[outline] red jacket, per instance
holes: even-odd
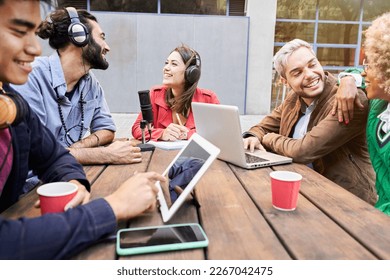
[[[152,106],[153,114],[153,125],[152,136],[150,140],[156,141],[160,138],[164,131],[173,121],[172,114],[172,110],[168,106],[165,101],[165,96],[167,88],[164,86],[159,86],[151,89],[150,92],[150,97]],[[218,104],[220,103],[215,93],[210,90],[205,89],[197,88],[192,99],[193,102],[198,102]],[[132,134],[135,139],[142,140],[142,132],[140,128],[140,123],[142,119],[142,113],[140,113],[137,118],[132,127]],[[192,110],[190,110],[185,126],[189,129],[188,138],[192,137],[192,134],[196,132],[194,120]],[[149,141],[149,134],[146,128],[145,131],[145,139]]]

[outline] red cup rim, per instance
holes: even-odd
[[[70,195],[78,190],[78,186],[76,184],[69,182],[54,182],[56,183],[51,183],[45,184],[39,187],[38,187],[37,191],[38,195],[48,197],[53,197]],[[45,190],[46,192],[48,188],[49,190],[56,186],[59,185],[65,185],[69,187],[69,190],[62,191],[61,193],[45,193]]]
[[[293,182],[302,180],[302,175],[298,173],[290,171],[273,171],[270,173],[270,177],[277,180],[284,181]],[[286,175],[283,177],[278,177],[283,174],[284,175]]]

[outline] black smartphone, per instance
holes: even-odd
[[[117,244],[116,248],[118,255],[128,255],[149,253],[167,251],[188,249],[206,247],[208,246],[208,239],[205,233],[199,224],[191,223],[187,224],[177,224],[147,227],[122,229],[117,232]]]

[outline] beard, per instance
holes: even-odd
[[[82,54],[83,59],[89,64],[92,69],[98,69],[105,70],[109,67],[109,63],[105,60],[102,54],[102,47],[96,43],[96,42],[92,37],[91,40],[87,47]]]

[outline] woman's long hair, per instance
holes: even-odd
[[[184,92],[175,100],[171,87],[167,89],[167,93],[165,97],[166,102],[171,109],[181,114],[186,117],[188,117],[189,109],[190,111],[192,99],[197,87],[199,79],[191,84],[186,80],[185,83]],[[171,53],[177,51],[182,58],[187,68],[192,65],[196,65],[196,55],[198,55],[194,50],[184,44],[174,49]]]

